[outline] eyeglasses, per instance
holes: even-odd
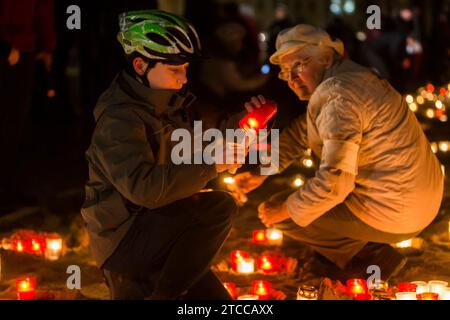
[[[312,60],[312,57],[308,57],[310,58],[307,58],[302,61],[298,61],[291,67],[284,68],[282,67],[280,72],[278,76],[281,80],[288,81],[292,73],[296,74],[304,72],[309,64]]]

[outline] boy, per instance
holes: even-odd
[[[190,298],[207,299],[225,299],[229,298],[221,283],[209,269],[212,259],[221,247],[230,230],[232,218],[237,209],[231,196],[224,192],[200,192],[203,187],[220,172],[237,169],[240,165],[208,164],[188,164],[174,165],[170,158],[172,145],[171,134],[176,128],[190,128],[190,123],[185,110],[192,101],[192,95],[182,94],[182,87],[187,82],[186,71],[191,61],[201,58],[201,44],[194,28],[186,19],[166,12],[153,10],[123,13],[119,16],[120,28],[118,39],[126,54],[128,65],[114,80],[109,88],[100,98],[94,111],[96,125],[91,144],[86,154],[89,165],[89,180],[86,186],[86,197],[82,210],[90,240],[91,249],[98,264],[103,270],[111,295],[111,299],[176,299],[188,293]]]

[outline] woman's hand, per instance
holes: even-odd
[[[269,228],[273,226],[274,224],[279,223],[289,218],[290,218],[287,208],[286,201],[278,205],[271,205],[266,202],[264,202],[259,205],[258,210],[258,216],[264,225]]]

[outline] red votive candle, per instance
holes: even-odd
[[[274,257],[270,256],[261,256],[260,258],[259,256],[257,263],[258,269],[263,271],[265,273],[271,273],[275,271],[276,269],[276,260]]]
[[[27,250],[27,246],[26,241],[25,241],[21,239],[15,239],[13,242],[13,246],[14,250],[20,253],[25,252]]]
[[[365,280],[361,279],[351,279],[346,282],[346,284],[347,294],[351,296],[356,300],[367,300],[367,289]]]
[[[252,129],[258,132],[258,131],[266,126],[270,119],[274,117],[277,112],[277,107],[275,103],[271,101],[266,101],[261,107],[256,109],[250,113],[247,114],[244,118],[240,120],[239,124],[242,129],[246,130]]]
[[[437,293],[428,292],[424,292],[424,293],[417,294],[417,299],[420,300],[438,300],[439,298],[439,294]]]
[[[261,300],[267,300],[270,298],[271,288],[271,283],[267,281],[257,280],[252,282],[252,286],[253,288],[252,292],[253,294],[258,296],[260,301]]]
[[[266,231],[264,230],[254,230],[253,233],[253,242],[256,243],[265,243],[267,240],[266,235]]]
[[[223,283],[224,286],[234,301],[235,298],[236,300],[236,284],[232,282],[227,282]]]
[[[243,250],[233,250],[230,255],[230,263],[232,268],[236,271],[237,269],[237,261],[241,259],[247,258],[250,256],[248,252]]]
[[[397,292],[416,292],[417,286],[417,284],[415,284],[408,282],[403,282],[398,284]]]
[[[16,280],[16,288],[18,299],[19,300],[34,300],[36,297],[36,279],[33,277],[23,277],[25,278],[20,278]]]

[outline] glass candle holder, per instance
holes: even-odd
[[[259,280],[257,280],[252,282],[252,292],[253,294],[258,296],[260,301],[261,300],[267,300],[270,298],[271,288],[271,283],[267,281]]]
[[[412,284],[416,284],[416,294],[421,294],[419,293],[427,292],[428,290],[428,283],[424,281],[413,281]]]
[[[423,292],[425,293],[417,294],[417,300],[438,300],[439,298],[439,294],[430,292]]]
[[[401,282],[403,283],[399,283],[397,288],[397,292],[413,292],[415,293],[417,288],[417,284],[416,284],[409,282]]]
[[[274,257],[270,256],[260,256],[262,257],[258,257],[257,264],[258,270],[262,270],[265,273],[272,273],[276,271],[276,260]]]
[[[297,295],[297,300],[317,300],[318,298],[318,290],[313,286],[306,285],[302,285],[298,288]]]
[[[352,296],[355,300],[367,300],[367,288],[365,280],[361,279],[351,279],[346,282],[347,295]]]
[[[398,292],[394,295],[396,295],[396,300],[417,300],[416,293],[414,292]]]
[[[35,300],[36,298],[36,278],[34,277],[24,277],[16,280],[16,289],[18,300]]]
[[[267,241],[266,234],[266,230],[254,230],[252,234],[252,238],[254,243],[266,243]]]
[[[230,262],[232,269],[236,271],[237,269],[237,261],[246,258],[247,258],[251,255],[246,251],[242,250],[233,250],[230,255]]]
[[[46,243],[44,255],[47,260],[53,261],[57,260],[61,257],[63,246],[63,242],[62,238],[58,235],[53,235],[46,237]]]
[[[283,241],[283,232],[280,230],[273,228],[266,230],[266,236],[268,244],[273,245],[279,246],[282,245]]]
[[[448,285],[448,282],[444,281],[436,280],[432,280],[428,282],[428,291],[431,292],[439,294],[440,299],[444,294]]]
[[[239,259],[237,262],[237,272],[243,274],[249,274],[254,272],[255,268],[255,262],[253,258],[242,258],[244,259]]]

